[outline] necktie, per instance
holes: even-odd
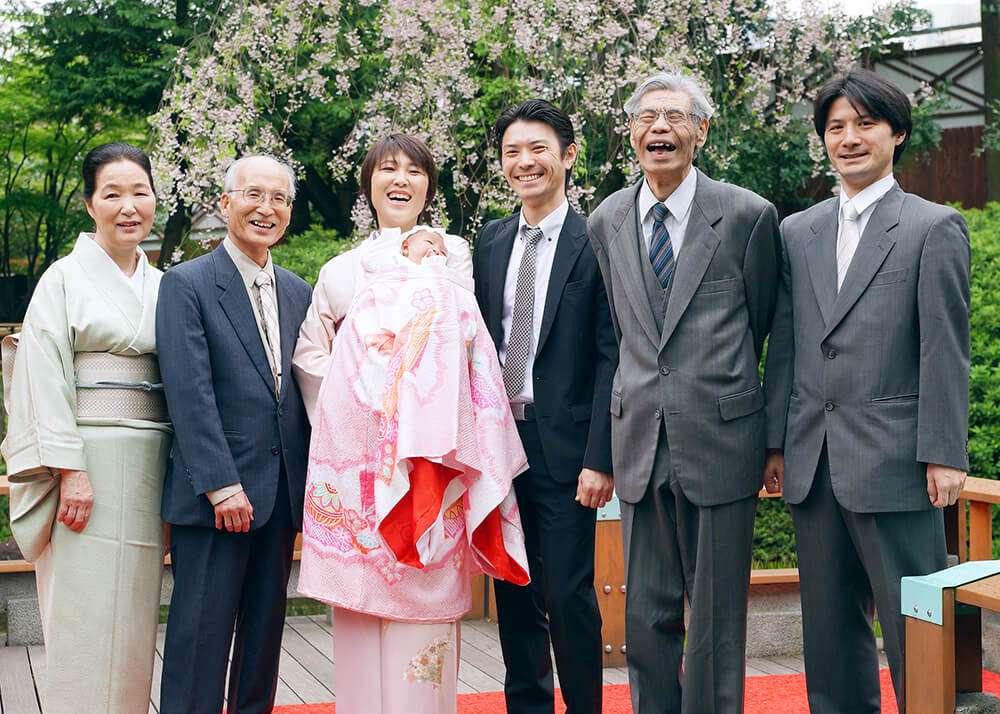
[[[653,207],[654,219],[650,247],[649,256],[653,270],[664,290],[669,286],[675,266],[674,255],[670,236],[665,225],[665,220],[670,215],[668,207],[661,203],[656,203]]]
[[[838,292],[842,285],[860,240],[860,235],[857,222],[859,215],[852,202],[848,202],[841,208],[841,222],[837,245],[837,282]]]
[[[537,258],[537,245],[544,235],[541,229],[525,225],[522,229],[521,236],[524,246],[517,277],[509,338],[503,368],[503,375],[508,397],[513,398],[521,392],[524,386],[525,376],[533,334],[533,314],[535,290],[535,277]]]
[[[280,393],[281,374],[280,343],[280,336],[276,302],[273,284],[270,276],[263,270],[256,275],[254,282],[257,289],[260,316],[265,339],[264,345],[274,380],[276,396]]]

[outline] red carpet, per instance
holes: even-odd
[[[745,714],[809,714],[806,696],[805,677],[799,674],[750,677],[746,679]],[[465,694],[459,695],[458,714],[501,714],[505,710],[502,692],[494,693]],[[627,685],[605,685],[603,714],[632,714]],[[335,704],[321,704],[281,706],[275,708],[275,714],[334,714]],[[888,670],[882,669],[881,674],[883,714],[897,714]],[[983,677],[983,690],[1000,696],[1000,675],[984,670]],[[565,710],[557,696],[556,714],[564,714]]]

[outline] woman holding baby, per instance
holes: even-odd
[[[335,606],[335,685],[339,713],[451,714],[457,709],[458,621],[471,605],[471,576],[480,572],[521,584],[528,581],[526,555],[511,481],[527,464],[508,405],[496,352],[474,299],[470,248],[462,238],[423,224],[437,187],[437,169],[427,145],[413,136],[393,134],[374,144],[361,165],[361,187],[378,227],[362,244],[328,262],[321,271],[311,307],[301,328],[293,363],[313,429],[303,531],[303,549],[299,592]]]

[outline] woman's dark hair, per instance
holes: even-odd
[[[371,185],[373,173],[382,161],[402,153],[425,172],[428,178],[428,183],[424,208],[418,218],[419,222],[428,222],[432,203],[436,193],[438,182],[438,171],[432,154],[426,143],[413,135],[393,133],[377,141],[368,151],[361,165],[360,180],[361,188],[373,217],[377,225],[378,219],[372,199]]]
[[[504,134],[511,125],[518,120],[542,122],[552,128],[560,145],[560,153],[564,155],[569,145],[575,143],[575,134],[571,118],[563,111],[544,99],[530,99],[507,109],[496,119],[492,132],[492,138],[499,155],[502,159],[502,147]],[[570,184],[571,172],[567,170],[565,181],[567,190]]]
[[[883,120],[889,123],[895,136],[905,131],[904,140],[894,149],[893,164],[897,163],[905,150],[912,132],[911,106],[908,97],[894,84],[872,71],[864,69],[853,69],[826,82],[819,90],[814,100],[814,127],[820,139],[824,138],[827,120],[832,104],[840,97],[844,97],[859,115],[868,115],[875,119]]]
[[[108,164],[124,160],[131,161],[143,169],[147,176],[151,189],[155,193],[150,160],[147,154],[139,148],[124,142],[113,142],[99,145],[91,150],[84,158],[82,168],[83,184],[83,198],[89,203],[96,189],[97,176],[101,168]]]

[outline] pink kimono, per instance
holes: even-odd
[[[429,257],[421,266],[401,258],[370,267],[335,337],[332,356],[315,405],[304,521],[299,592],[336,606],[335,643],[351,649],[336,659],[338,707],[350,714],[351,692],[367,688],[396,689],[403,711],[452,712],[457,674],[457,637],[455,623],[471,606],[471,576],[479,572],[520,584],[528,583],[528,565],[511,479],[528,467],[507,400],[495,348],[475,301],[471,281]],[[436,624],[416,636],[403,623]],[[414,684],[431,698],[423,708]],[[389,631],[399,632],[394,644],[384,641]]]

